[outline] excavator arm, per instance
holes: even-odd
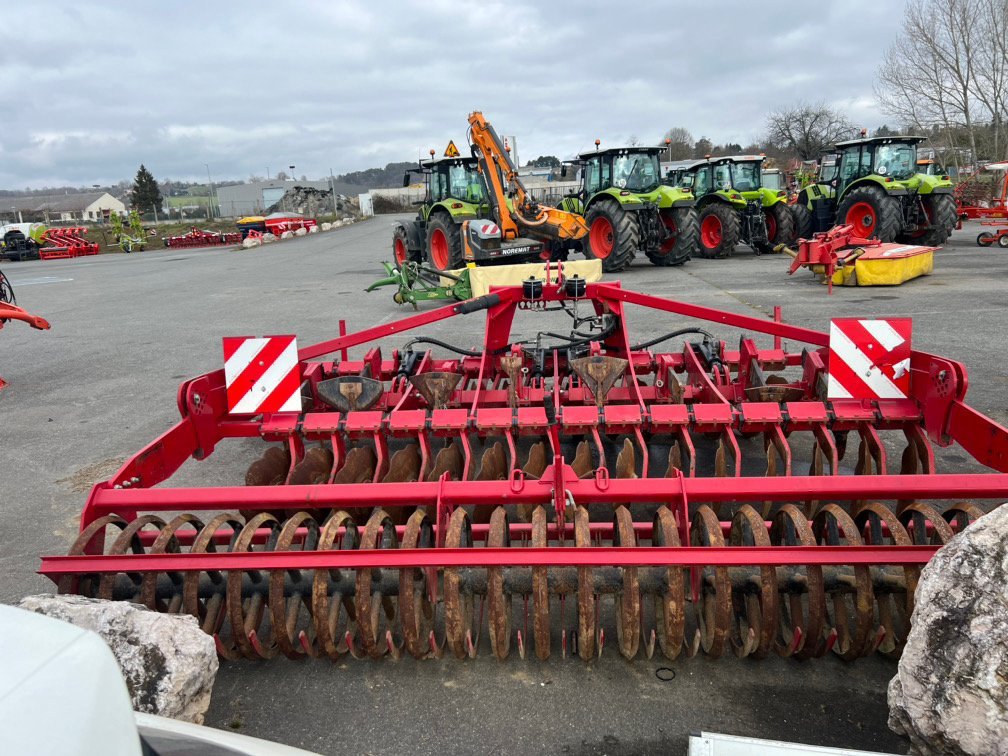
[[[494,208],[497,221],[504,239],[511,240],[524,236],[548,240],[579,240],[588,234],[588,227],[581,216],[536,203],[532,198],[518,176],[517,170],[500,138],[492,126],[478,110],[469,115],[470,133],[470,142],[479,161],[479,168],[486,182],[490,202]],[[513,211],[508,206],[508,184],[513,188]]]

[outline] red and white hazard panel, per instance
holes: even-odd
[[[910,318],[868,319],[832,319],[830,327],[827,399],[878,399],[907,398],[910,388],[910,366],[912,322]]]
[[[223,338],[224,366],[228,409],[231,414],[252,414],[282,412],[298,412],[302,409],[300,393],[301,380],[296,337],[290,335],[263,337],[227,337]]]

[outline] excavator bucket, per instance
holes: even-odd
[[[838,325],[859,338],[834,344],[829,333],[637,293],[612,282],[569,286],[556,279],[541,286],[513,286],[299,350],[300,411],[230,416],[220,369],[185,382],[179,390],[180,421],[92,490],[68,554],[43,557],[40,570],[65,593],[137,602],[157,611],[193,615],[225,658],[389,658],[576,656],[588,662],[609,650],[625,657],[794,657],[898,655],[906,641],[920,571],[938,548],[1008,494],[1008,430],[966,404],[967,371],[959,362],[910,348],[908,323],[846,319]],[[376,340],[416,333],[447,318],[486,317],[483,347],[456,352],[422,349],[423,339],[391,352]],[[251,443],[260,444],[246,471],[215,465],[205,474],[226,476],[200,488],[178,485],[175,474],[223,446]],[[632,338],[629,325],[644,319],[652,326],[646,340]],[[958,473],[964,454],[975,461],[968,474]]]

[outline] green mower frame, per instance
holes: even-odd
[[[590,231],[582,246],[585,257],[601,259],[605,273],[625,270],[641,250],[655,266],[678,266],[688,261],[696,251],[699,229],[694,197],[689,189],[661,184],[659,157],[662,150],[657,147],[625,147],[585,152],[563,167],[574,165],[581,168],[581,186],[578,192],[564,198],[559,205],[559,209],[584,215]]]
[[[939,246],[945,243],[959,220],[949,175],[921,173],[917,160],[917,145],[925,138],[918,136],[892,136],[857,139],[838,143],[833,151],[821,157],[817,181],[802,189],[792,210],[798,235],[805,238],[836,225],[852,225],[856,235],[865,238],[877,238],[884,243],[895,242]]]

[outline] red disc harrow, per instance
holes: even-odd
[[[161,611],[193,614],[226,658],[437,656],[514,655],[598,657],[609,643],[627,658],[653,655],[822,656],[898,655],[906,639],[920,570],[939,547],[984,511],[983,501],[1008,499],[1008,431],[966,404],[967,375],[961,363],[919,351],[909,352],[909,393],[903,398],[828,400],[829,336],[823,332],[628,291],[615,284],[573,280],[495,289],[488,295],[299,349],[301,412],[230,414],[224,369],[184,382],[177,393],[181,421],[129,460],[113,478],[94,487],[82,513],[80,534],[67,556],[45,556],[39,569],[65,592],[135,601]],[[189,459],[204,460],[226,444],[262,444],[241,486],[177,487],[170,479]],[[483,347],[467,352],[424,336],[421,329],[447,319],[485,314]],[[941,473],[940,448],[955,444],[991,473]],[[666,336],[635,344],[628,326],[643,317]],[[380,341],[413,331],[420,337],[383,351]],[[743,333],[725,342],[698,327]],[[528,339],[511,334],[516,315],[521,326]],[[248,366],[269,362],[253,354]]]

